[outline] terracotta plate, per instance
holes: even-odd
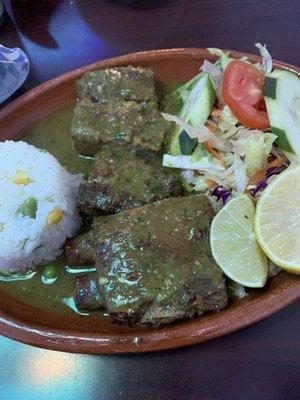
[[[143,352],[178,347],[203,342],[234,331],[254,323],[282,309],[300,297],[300,277],[282,272],[270,280],[265,288],[252,294],[240,301],[236,301],[223,311],[217,314],[208,314],[196,319],[179,323],[159,329],[130,328],[113,324],[104,319],[82,317],[77,315],[61,317],[53,312],[46,312],[29,306],[0,291],[0,333],[5,336],[26,343],[45,348],[72,352],[91,353]],[[71,72],[45,83],[11,103],[0,112],[1,140],[21,138],[23,131],[45,116],[74,101],[76,97],[75,80],[87,71],[108,67],[128,65],[152,67],[159,82],[181,82],[187,80],[196,74],[205,57],[213,62],[214,58],[205,50],[199,49],[173,49],[138,53],[99,62]],[[276,67],[293,70],[299,73],[300,69],[280,62],[275,62]],[[236,57],[242,57],[242,53],[232,53]],[[249,56],[252,61],[258,61],[257,57]]]

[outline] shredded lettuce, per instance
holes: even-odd
[[[246,171],[246,166],[239,156],[235,154],[234,157],[234,161],[233,166],[234,166],[235,186],[237,191],[240,192],[244,192],[248,182],[248,179]]]
[[[203,64],[200,69],[204,72],[208,73],[211,76],[215,76],[220,74],[220,67],[219,69],[216,65],[205,59],[203,63]]]
[[[216,66],[220,65],[223,72],[225,70],[227,66],[232,60],[232,59],[230,56],[230,52],[224,53],[221,49],[215,48],[208,48],[207,50],[212,54],[219,57],[219,65],[217,62]]]
[[[239,138],[231,141],[233,148],[233,152],[244,158],[247,176],[250,177],[263,168],[267,164],[267,160],[272,148],[273,143],[277,136],[269,132],[264,133],[264,132],[257,130],[239,130]]]
[[[202,175],[198,175],[192,170],[185,170],[183,171],[182,172],[182,176],[185,184],[185,188],[189,191],[199,191],[204,192],[207,188],[206,177]]]
[[[211,180],[216,182],[216,185],[220,185],[222,181],[214,176],[207,172],[201,171],[201,175],[197,172],[195,172],[191,170],[186,170],[182,171],[182,176],[185,186],[185,188],[189,191],[196,191],[203,192],[207,190],[208,189],[208,185],[207,180]]]
[[[229,182],[230,186],[230,187],[234,187],[237,191],[238,192],[243,192],[245,189],[247,185],[248,181],[248,177],[247,177],[245,164],[242,160],[238,154],[234,154],[233,157],[233,162],[225,171],[221,176],[221,179],[223,179],[223,182]],[[227,187],[228,185],[222,183],[222,186]]]
[[[192,138],[197,138],[200,143],[202,143],[212,138],[212,134],[209,130],[209,129],[204,126],[192,125],[186,122],[184,118],[169,114],[165,113],[162,113],[163,117],[167,120],[175,123],[184,130],[185,130],[188,135]]]
[[[269,52],[266,47],[266,44],[263,45],[259,42],[254,45],[258,48],[259,52],[260,50],[260,54],[262,57],[262,64],[261,66],[263,71],[267,73],[273,72],[272,71],[272,58]]]
[[[193,157],[184,155],[174,156],[167,154],[163,155],[163,166],[167,167],[185,169],[199,171],[207,172],[213,174],[219,175],[226,170],[217,160],[210,161],[207,157],[201,157],[201,159],[197,161],[194,161]]]
[[[224,51],[218,48],[207,48],[207,50],[208,50],[210,54],[214,55],[220,58],[226,53],[223,52]],[[227,54],[229,55],[230,53],[229,51]]]
[[[223,72],[221,68],[221,64],[219,60],[214,64],[207,60],[204,60],[201,70],[209,75],[211,82],[216,93],[218,95],[221,89],[222,82],[223,78]]]
[[[182,182],[184,189],[190,192],[195,190],[194,180],[195,178],[194,171],[192,170],[183,170],[181,173],[182,179],[183,177]]]
[[[207,72],[209,74],[210,80],[215,91],[218,101],[218,105],[221,109],[225,104],[222,94],[222,89],[223,75],[224,71],[231,60],[230,56],[230,52],[224,53],[222,50],[214,48],[207,48],[210,53],[219,57],[219,59],[213,64],[205,60],[203,65],[202,70]]]
[[[246,141],[245,146],[245,163],[247,175],[249,178],[253,175],[267,164],[267,160],[269,155],[271,151],[272,145],[277,136],[273,134],[268,132],[269,133],[265,133],[257,140],[254,138],[249,137]]]
[[[207,176],[198,176],[195,178],[194,185],[194,190],[200,192],[204,192],[208,187],[207,183],[206,182],[208,178],[205,177]]]
[[[232,129],[235,128],[238,123],[238,121],[230,109],[227,105],[225,105],[221,112],[219,119],[219,123],[218,125],[221,130],[221,131],[226,132],[230,131]],[[235,129],[234,129],[234,133],[235,133]]]
[[[186,170],[182,171],[182,176],[187,183],[192,183],[194,179],[194,171],[192,170]]]

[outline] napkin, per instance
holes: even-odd
[[[9,97],[23,84],[27,77],[29,72],[30,65],[29,60],[26,54],[22,50],[18,48],[14,48],[10,49],[0,44],[0,104],[4,101]]]

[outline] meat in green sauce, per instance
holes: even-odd
[[[129,66],[109,69],[86,73],[77,83],[78,102],[75,108],[71,130],[74,145],[78,153],[85,155],[95,155],[103,145],[111,143],[150,150],[157,152],[161,149],[168,124],[161,115],[156,94],[154,74],[150,69],[136,68]]]
[[[145,150],[128,150],[123,147],[114,145],[110,145],[103,148],[97,155],[94,163],[91,169],[87,182],[81,183],[79,191],[79,209],[86,214],[93,215],[105,214],[118,212],[129,208],[138,207],[167,197],[178,196],[182,193],[182,188],[178,172],[173,170],[162,167],[162,156]]]
[[[131,323],[136,322],[144,324],[160,325],[208,311],[222,310],[227,304],[227,296],[224,277],[212,258],[209,243],[209,229],[214,213],[206,196],[194,196],[166,199],[146,206],[124,211],[115,215],[94,219],[92,231],[72,240],[66,250],[70,263],[88,256],[91,263],[96,257],[96,265],[99,287],[105,306],[114,318]]]
[[[92,310],[104,308],[103,299],[100,293],[98,283],[98,279],[95,273],[89,273],[91,274],[84,275],[76,278],[75,283],[75,287],[74,298],[75,304],[79,306],[83,310]]]

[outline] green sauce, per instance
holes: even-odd
[[[64,108],[38,122],[29,132],[26,132],[22,139],[23,140],[37,147],[44,149],[57,158],[60,163],[66,167],[69,172],[74,173],[82,172],[87,174],[94,159],[77,156],[78,155],[73,147],[71,139],[70,127],[72,121],[74,105],[72,105]]]
[[[88,313],[81,313],[77,310],[72,301],[76,277],[84,274],[91,270],[88,268],[81,268],[77,270],[66,265],[66,262],[64,258],[50,263],[55,267],[57,274],[57,279],[52,283],[43,283],[42,275],[43,273],[43,266],[39,267],[35,272],[31,272],[25,275],[0,276],[0,289],[6,292],[25,303],[42,309],[54,311],[59,314],[64,315],[67,313],[73,314],[74,311],[80,314],[89,315]],[[87,174],[93,162],[93,159],[78,156],[72,144],[70,130],[73,115],[74,103],[43,119],[28,131],[24,135],[21,139],[37,147],[44,149],[57,158],[60,163],[66,167],[69,172],[76,173],[81,172]],[[176,89],[180,84],[159,85],[158,91],[161,96]]]
[[[12,296],[17,298],[28,304],[33,306],[50,310],[56,309],[59,312],[65,312],[65,306],[63,311],[62,308],[63,304],[61,299],[71,297],[73,292],[75,276],[66,273],[64,260],[61,260],[51,263],[56,266],[58,276],[56,282],[52,284],[47,284],[43,283],[42,278],[43,267],[37,269],[35,274],[29,279],[24,280],[2,281],[0,280],[0,288],[8,292]]]

